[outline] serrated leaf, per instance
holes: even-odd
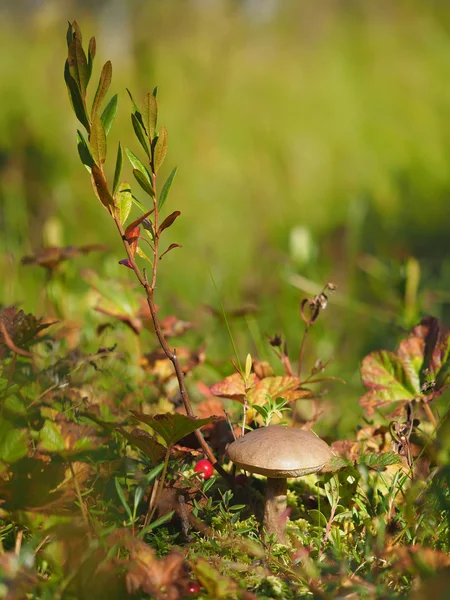
[[[384,351],[376,351],[365,357],[362,363],[361,370],[361,374],[364,385],[369,388],[369,392],[361,401],[365,399],[371,401],[377,400],[379,405],[390,402],[410,400],[420,394],[416,379],[411,379],[409,372],[405,367],[400,358],[392,352]]]
[[[64,77],[68,91],[71,104],[75,114],[77,118],[80,122],[86,129],[89,134],[90,129],[90,125],[85,106],[82,99],[80,91],[74,79],[71,75],[69,71],[69,65],[67,60],[66,60],[64,72]]]
[[[234,373],[220,382],[213,384],[210,388],[211,393],[215,396],[226,398],[243,403],[245,400],[247,392],[243,378],[240,373]],[[259,380],[257,376],[253,372],[249,378],[248,389],[250,389],[256,385]]]
[[[53,453],[63,453],[65,450],[65,443],[64,438],[61,432],[56,423],[46,420],[39,434],[40,446],[42,450]]]
[[[113,214],[114,209],[115,205],[114,200],[110,193],[106,182],[105,177],[101,169],[94,163],[92,167],[91,178],[92,183],[94,191],[100,201],[109,213]]]
[[[102,113],[101,118],[105,131],[106,135],[108,135],[110,131],[115,118],[117,113],[118,105],[118,96],[119,95],[115,94],[108,103]]]
[[[388,466],[401,463],[401,459],[399,455],[393,452],[381,453],[371,452],[360,457],[359,463],[364,465],[371,469],[382,470]]]
[[[98,85],[95,96],[93,101],[91,113],[91,120],[94,120],[109,89],[111,83],[112,75],[112,66],[111,61],[107,61],[104,66],[103,66]]]
[[[152,93],[147,93],[144,98],[142,116],[143,114],[143,119],[149,138],[152,139],[154,138],[157,121],[157,103],[156,98]]]
[[[115,195],[115,200],[118,213],[119,221],[123,226],[128,218],[131,209],[132,203],[132,196],[129,184],[123,181],[120,185],[118,190]]]
[[[160,211],[162,208],[168,196],[174,179],[177,172],[177,167],[175,167],[170,174],[167,179],[161,191],[158,203],[158,210]]]
[[[77,129],[77,147],[79,156],[81,161],[90,174],[94,162],[93,158],[89,149],[89,147],[81,132]]]
[[[176,413],[169,413],[151,416],[137,411],[131,411],[136,419],[149,425],[154,431],[158,433],[168,446],[171,447],[184,437],[204,426],[211,423],[223,420],[223,417],[211,417],[203,419],[197,419]]]
[[[138,140],[148,157],[150,159],[150,152],[148,144],[146,139],[144,130],[140,120],[138,118],[135,113],[132,113],[131,116],[132,123],[135,134]]]
[[[3,417],[0,421],[0,461],[10,464],[14,463],[28,454],[29,434],[27,430],[17,428]]]
[[[160,129],[158,137],[154,154],[154,172],[157,173],[163,163],[167,153],[168,145],[168,133],[166,128],[163,124]]]
[[[107,146],[105,129],[99,116],[95,115],[91,126],[91,130],[89,139],[89,143],[92,156],[97,166],[101,167],[104,162],[105,163]]]
[[[87,84],[89,79],[89,72],[86,55],[82,47],[82,42],[76,35],[70,44],[68,51],[68,62],[70,74],[75,81],[80,91],[82,99],[85,97]]]
[[[179,211],[175,211],[169,215],[164,220],[160,226],[158,230],[158,236],[166,229],[170,227],[178,217],[182,213]]]
[[[123,163],[123,150],[120,142],[119,141],[115,168],[113,184],[113,195],[115,195],[117,191],[119,184],[122,171]]]
[[[153,198],[155,194],[153,189],[147,177],[138,169],[133,169],[133,174],[136,180],[145,193],[146,193],[151,197]]]

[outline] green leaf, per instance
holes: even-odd
[[[175,413],[168,413],[152,416],[147,415],[136,411],[132,411],[136,419],[149,425],[154,431],[158,433],[168,446],[171,447],[188,434],[192,433],[204,425],[223,420],[223,417],[211,417],[203,419],[198,419],[184,415]]]
[[[109,133],[117,113],[118,105],[118,96],[119,95],[115,94],[108,103],[103,112],[101,116],[101,120],[103,124],[105,131],[106,135],[110,134]]]
[[[369,453],[361,456],[358,462],[366,466],[371,469],[378,470],[382,470],[390,465],[398,464],[402,461],[399,455],[393,452],[382,453],[374,452]]]
[[[68,49],[68,62],[70,75],[73,77],[80,91],[82,98],[84,98],[86,94],[86,89],[89,79],[89,72],[86,55],[82,47],[82,42],[78,37],[74,37]]]
[[[77,147],[78,151],[81,161],[88,171],[91,172],[92,166],[94,163],[89,147],[82,134],[78,129],[77,132]]]
[[[130,162],[133,168],[138,170],[146,177],[149,184],[152,188],[151,177],[148,171],[141,161],[137,157],[130,149],[126,148],[125,147],[125,151]]]
[[[77,118],[80,122],[86,129],[89,134],[90,128],[89,121],[84,103],[79,89],[74,79],[71,75],[69,71],[69,65],[67,60],[66,60],[64,72],[64,78],[67,86],[72,107]]]
[[[0,460],[10,464],[14,463],[28,454],[29,435],[28,430],[17,428],[4,417],[0,421]]]
[[[97,113],[109,89],[111,83],[112,75],[112,66],[111,61],[107,61],[103,67],[100,77],[99,82],[93,102],[92,107],[91,115],[91,119],[94,120]]]
[[[135,113],[132,113],[131,116],[132,123],[135,134],[138,140],[148,157],[150,159],[150,152],[148,144],[145,136],[145,132],[141,123],[139,119],[137,118]]]
[[[225,600],[238,597],[238,584],[231,577],[222,574],[206,560],[197,555],[194,561],[192,561],[192,569],[201,586],[205,588],[207,591],[206,597],[213,598],[216,600]]]
[[[145,192],[151,197],[153,198],[155,194],[153,189],[147,177],[138,169],[133,169],[133,174],[136,180],[140,186],[143,190]]]
[[[160,129],[159,134],[156,145],[154,156],[154,172],[157,173],[163,163],[167,153],[168,145],[168,133],[166,128],[163,124]]]
[[[89,77],[88,81],[90,80],[92,73],[93,64],[96,53],[96,41],[95,37],[91,37],[89,42],[88,49],[88,69]]]
[[[115,197],[116,204],[118,211],[119,220],[122,225],[124,225],[128,217],[131,210],[132,202],[132,196],[130,187],[128,183],[122,182],[120,185]]]
[[[75,19],[72,23],[73,31],[73,35],[74,39],[76,37],[82,44],[82,33],[80,28],[76,20]]]
[[[416,378],[411,378],[410,370],[406,368],[400,358],[392,352],[384,351],[377,351],[370,354],[363,359],[361,370],[361,374],[364,385],[369,388],[369,392],[361,398],[360,403],[364,406],[380,406],[387,403],[398,401],[408,401],[420,394],[420,389]]]
[[[106,157],[106,153],[107,147],[105,130],[102,122],[99,116],[95,115],[92,123],[89,141],[90,145],[91,153],[97,166],[101,167],[105,161]]]
[[[157,103],[156,98],[152,93],[147,93],[144,98],[143,107],[143,112],[142,110],[144,124],[146,128],[149,138],[152,139],[154,138],[157,121]]]
[[[53,453],[63,453],[66,449],[65,441],[61,432],[56,423],[52,422],[47,419],[44,424],[39,434],[40,443],[39,445],[42,450]]]
[[[126,511],[130,520],[132,520],[132,512],[125,497],[125,495],[121,486],[118,478],[116,476],[115,479],[115,484],[116,490],[120,500]]]
[[[134,100],[130,91],[127,87],[126,89],[129,96],[133,107],[133,111],[137,116],[141,116],[139,109],[134,101]]]
[[[159,518],[140,531],[138,535],[137,534],[137,538],[142,538],[150,531],[167,522],[171,520],[176,511],[172,510]]]
[[[68,46],[68,49],[73,39],[73,33],[74,35],[72,23],[68,22],[68,27],[66,35],[67,48]]]
[[[149,459],[152,464],[156,465],[164,455],[166,451],[164,447],[158,442],[156,438],[152,436],[145,431],[137,428],[136,428],[129,432],[124,429],[118,429],[119,433],[124,437],[134,446],[140,449]],[[154,476],[147,481],[147,485],[158,475],[164,464],[160,464],[151,471],[152,474],[154,471]],[[150,474],[146,477],[148,478]]]
[[[114,175],[113,186],[113,195],[115,195],[117,191],[119,185],[123,164],[123,151],[120,141],[118,145],[118,150]]]
[[[175,167],[172,171],[164,184],[164,185],[161,191],[158,203],[158,210],[161,210],[167,198],[171,188],[174,179],[177,172],[177,167]]]

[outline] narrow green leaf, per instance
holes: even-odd
[[[123,151],[120,141],[118,145],[118,150],[114,175],[113,186],[113,195],[115,195],[119,185],[122,170],[123,164]]]
[[[126,148],[125,147],[125,151],[130,162],[133,168],[139,170],[142,174],[146,176],[147,179],[150,186],[152,186],[151,180],[151,176],[146,168],[143,164],[130,149]]]
[[[96,164],[100,167],[105,163],[107,146],[106,145],[106,135],[104,127],[102,122],[99,116],[95,115],[92,123],[89,141],[92,156]]]
[[[69,47],[68,54],[69,71],[76,83],[80,91],[82,98],[84,98],[86,94],[86,89],[89,77],[88,67],[86,55],[82,47],[81,41],[78,37],[74,37]]]
[[[67,48],[68,46],[68,49],[73,39],[73,28],[72,23],[68,22],[68,27],[66,35]]]
[[[144,98],[143,107],[143,119],[150,139],[153,139],[155,133],[157,121],[157,102],[155,97],[152,93],[147,93]]]
[[[88,65],[89,81],[91,77],[94,60],[96,53],[96,41],[95,37],[91,37],[88,48]]]
[[[154,87],[153,91],[153,95],[156,99],[158,91],[158,86],[157,86],[155,87]]]
[[[147,141],[145,137],[145,133],[141,123],[135,113],[131,113],[131,118],[134,131],[137,138],[143,148],[149,159],[150,159],[150,152],[149,147]]]
[[[131,521],[132,519],[132,513],[131,509],[128,504],[126,499],[123,490],[117,477],[115,477],[115,484],[116,490],[120,500],[126,511],[130,519]]]
[[[154,198],[154,191],[148,179],[141,171],[137,169],[133,169],[133,174],[136,180],[145,193],[147,193],[150,197]]]
[[[111,83],[112,75],[112,66],[111,61],[107,61],[103,67],[100,77],[99,82],[94,99],[92,106],[91,119],[94,120],[97,113],[109,89]]]
[[[174,179],[177,172],[177,167],[175,167],[172,171],[164,184],[164,185],[161,191],[158,203],[158,210],[161,210],[167,198],[171,188]]]
[[[121,224],[124,225],[128,217],[131,210],[132,202],[132,196],[130,187],[128,183],[122,182],[120,185],[118,190],[114,197],[117,205],[119,219]]]
[[[126,89],[128,94],[130,98],[133,108],[133,112],[136,113],[140,114],[140,112],[135,102],[129,89],[127,87]]]
[[[140,531],[138,535],[137,534],[137,538],[143,538],[148,532],[165,523],[171,520],[176,511],[172,510],[156,520]]]
[[[167,153],[168,143],[168,133],[166,128],[163,124],[160,129],[158,139],[155,150],[154,157],[154,171],[156,174],[163,163]]]
[[[87,131],[89,133],[90,129],[90,125],[85,106],[84,105],[79,88],[70,73],[68,60],[66,60],[64,72],[64,78],[67,86],[72,107],[77,118]]]
[[[81,161],[88,171],[90,173],[94,162],[88,145],[81,132],[77,129],[77,147],[78,151]]]
[[[109,133],[117,113],[118,103],[118,96],[119,95],[115,94],[108,103],[103,112],[101,118],[105,131],[106,135],[110,134]]]

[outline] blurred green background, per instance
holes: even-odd
[[[282,331],[295,359],[303,329],[298,310],[300,298],[316,294],[330,280],[339,287],[314,329],[306,353],[308,365],[334,357],[329,373],[344,377],[348,384],[329,386],[329,399],[342,400],[358,414],[359,362],[367,352],[381,347],[393,349],[399,338],[426,313],[450,320],[450,3],[438,1],[341,1],[211,0],[157,1],[1,0],[0,11],[0,303],[18,305],[39,315],[51,312],[64,319],[96,323],[103,318],[94,311],[88,284],[80,276],[81,269],[92,268],[108,281],[133,275],[117,263],[125,255],[111,221],[91,191],[89,177],[76,154],[76,128],[63,78],[67,20],[78,20],[86,41],[94,34],[98,40],[94,82],[107,58],[113,62],[112,93],[119,93],[119,113],[109,140],[109,172],[112,176],[118,139],[138,153],[130,121],[127,86],[137,98],[159,85],[160,120],[169,129],[169,152],[162,175],[166,177],[175,164],[179,170],[165,211],[180,209],[183,215],[169,232],[170,240],[184,245],[162,261],[156,298],[163,311],[199,323],[196,342],[206,339],[212,364],[230,374],[232,352],[224,324],[211,318],[203,305],[220,306],[210,271],[226,309],[255,305],[259,311],[231,324],[240,353],[270,354],[266,336]],[[100,243],[110,249],[66,262],[50,282],[43,268],[21,265],[20,258],[43,246]],[[125,179],[134,181],[128,166]]]

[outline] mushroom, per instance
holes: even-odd
[[[266,495],[263,526],[268,534],[275,534],[279,543],[286,543],[286,530],[285,526],[287,483],[287,477],[295,478],[320,471],[333,456],[330,447],[313,432],[301,429],[279,425],[273,425],[254,430],[239,438],[228,446],[227,451],[229,457],[235,465],[249,472],[267,476]]]

